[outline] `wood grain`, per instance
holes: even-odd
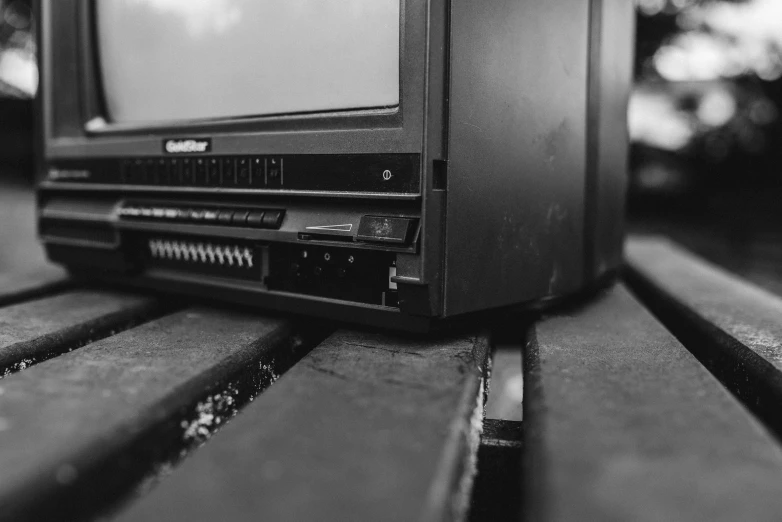
[[[207,309],[191,309],[170,315],[57,357],[0,381],[0,520],[73,520],[84,516],[83,510],[103,507],[111,496],[125,490],[145,472],[145,458],[162,452],[162,447],[185,436],[187,425],[180,425],[182,414],[231,377],[255,365],[264,363],[275,350],[288,347],[292,334],[288,321]]]
[[[207,445],[189,459],[146,498],[118,518],[123,521],[262,520],[378,521],[419,520],[447,520],[464,514],[479,436],[482,397],[481,388],[488,345],[487,336],[464,336],[422,341],[340,330],[318,346],[257,399]]]
[[[773,438],[720,384],[628,291],[619,285],[585,307],[543,319],[531,330],[525,355],[524,438],[525,465],[523,493],[527,520],[541,521],[598,520],[702,520],[706,521],[777,520],[782,512],[782,454]]]
[[[23,271],[7,272],[0,272],[0,306],[4,306],[25,300],[56,292],[70,286],[66,271],[53,265],[44,265]]]
[[[695,356],[776,433],[782,439],[782,417],[779,413],[779,406],[782,402],[782,299],[753,284],[691,254],[675,244],[663,239],[635,237],[628,241],[626,252],[628,263],[628,280],[647,305],[692,352]]]
[[[118,331],[160,312],[160,305],[153,298],[137,295],[94,290],[75,290],[61,294],[0,308],[0,377],[27,368],[36,363]]]

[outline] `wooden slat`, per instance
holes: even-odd
[[[525,356],[524,429],[525,470],[523,496],[527,520],[706,520],[710,521],[779,520],[782,513],[782,453],[772,437],[660,323],[621,286],[612,289],[584,308],[544,319],[531,331]]]
[[[288,321],[203,309],[190,309],[145,324],[45,362],[0,381],[0,520],[71,520],[80,518],[81,509],[101,507],[109,497],[143,474],[146,456],[165,454],[163,447],[187,436],[187,423],[180,425],[185,412],[227,379],[250,368],[257,368],[279,349],[289,346],[291,331]],[[206,416],[210,412],[199,409]]]
[[[699,360],[706,366],[780,437],[782,437],[782,417],[779,413],[782,402],[782,299],[691,254],[663,238],[638,238],[628,240],[626,255],[629,267],[628,279],[647,304],[688,347]]]
[[[8,272],[0,273],[0,307],[57,291],[69,285],[69,281],[66,272],[62,269],[53,265],[48,265],[23,272]]]
[[[217,520],[245,521],[306,520],[331,521],[360,520],[384,521],[446,520],[466,509],[466,491],[479,438],[481,389],[488,342],[484,336],[421,341],[344,331],[337,333],[318,346],[189,459],[150,494],[118,519],[125,521],[165,520],[170,521]]]
[[[138,295],[86,290],[76,290],[53,296],[0,308],[0,376],[28,367],[40,361],[106,335],[157,313],[160,307],[153,298]]]

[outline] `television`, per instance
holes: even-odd
[[[539,307],[596,287],[612,278],[620,265],[627,140],[625,109],[631,80],[634,14],[626,0],[473,2],[464,0],[38,0],[38,47],[41,75],[37,105],[39,234],[49,258],[79,277],[392,328],[423,331],[473,313],[511,307]]]

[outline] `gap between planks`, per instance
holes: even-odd
[[[782,402],[782,299],[747,281],[687,251],[669,240],[657,237],[633,237],[627,242],[626,253],[627,265],[626,278],[631,288],[684,345],[750,410],[782,441],[782,417],[779,413],[779,406]]]
[[[5,427],[0,433],[0,520],[34,520],[84,518],[111,507],[112,503],[125,497],[144,479],[174,461],[191,431],[196,435],[209,435],[199,430],[205,424],[201,415],[231,415],[230,407],[221,412],[221,405],[209,404],[209,398],[229,389],[249,371],[258,373],[244,379],[251,385],[265,386],[273,377],[262,370],[280,360],[293,357],[297,337],[292,322],[224,311],[196,308],[169,315],[46,361],[1,381],[0,416]]]

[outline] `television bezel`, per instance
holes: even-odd
[[[394,109],[369,109],[142,124],[96,123],[101,111],[98,64],[95,59],[95,30],[92,10],[93,0],[38,0],[40,17],[41,88],[45,154],[47,158],[103,157],[160,155],[161,139],[185,136],[190,137],[209,136],[212,140],[212,151],[216,154],[316,154],[422,153],[425,117],[427,93],[427,37],[429,1],[400,0],[400,104]],[[78,101],[78,121],[66,121],[67,132],[57,132],[54,123],[53,105],[75,97]],[[53,45],[69,45],[65,41],[55,44],[53,34],[67,34],[68,30],[76,32],[73,64],[53,59]],[[72,81],[56,81],[68,76]]]

